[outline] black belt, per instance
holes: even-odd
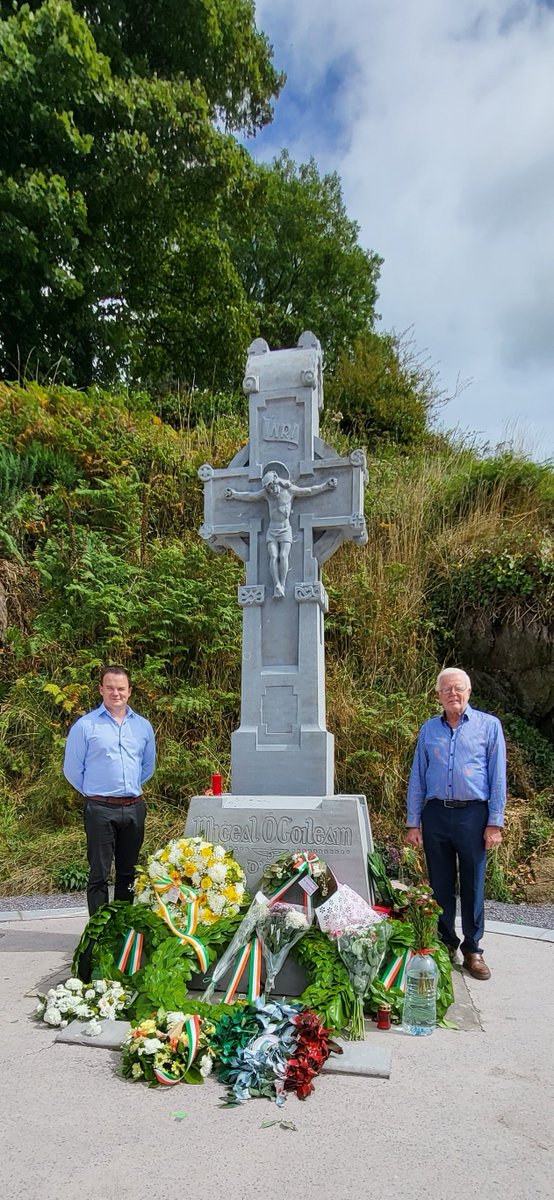
[[[136,796],[123,796],[115,797],[95,795],[85,796],[85,800],[106,804],[112,806],[128,806],[136,804],[143,798],[142,795]]]
[[[433,802],[441,804],[446,808],[464,808],[473,802],[481,803],[481,801],[465,800],[449,800],[433,797],[434,798],[429,798],[428,803]]]

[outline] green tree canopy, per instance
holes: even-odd
[[[4,2],[0,11],[0,104],[3,115],[0,143],[0,370],[9,377],[26,364],[42,373],[58,361],[61,374],[80,385],[129,372],[145,314],[152,312],[154,282],[179,244],[178,230],[192,226],[213,231],[207,243],[213,247],[222,209],[234,206],[250,175],[250,159],[233,138],[214,126],[216,114],[232,127],[250,128],[269,119],[269,101],[282,84],[271,65],[267,43],[254,27],[252,5],[245,0],[214,0],[210,3],[138,3],[73,5],[66,0],[46,0],[14,10]],[[161,76],[165,45],[167,78]]]
[[[313,159],[297,167],[286,151],[269,166],[260,164],[257,169],[257,191],[252,198],[250,230],[236,234],[233,228],[228,231],[234,261],[241,276],[258,328],[273,349],[294,344],[304,328],[312,328],[321,340],[328,363],[333,363],[340,350],[373,325],[381,258],[358,245],[359,226],[346,213],[339,177],[336,173],[321,176]]]

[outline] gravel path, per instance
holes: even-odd
[[[485,910],[487,919],[550,929],[554,929],[554,904],[533,905],[529,904],[512,904],[494,901],[486,901]],[[0,911],[30,910],[43,908],[48,909],[69,909],[86,907],[86,893],[57,894],[26,896],[0,896]]]

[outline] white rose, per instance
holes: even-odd
[[[95,999],[96,994],[94,990],[95,989],[89,988],[85,991],[84,996],[85,1000],[88,1000]]]
[[[60,1026],[61,1022],[61,1015],[58,1009],[53,1007],[47,1007],[43,1018],[46,1023],[52,1026]]]
[[[210,1055],[206,1054],[202,1058],[200,1062],[200,1072],[203,1078],[207,1078],[210,1074],[212,1070],[213,1066],[213,1061]]]
[[[94,1016],[89,1022],[84,1031],[85,1035],[91,1037],[95,1037],[100,1035],[102,1031],[102,1026],[100,1021]]]
[[[139,1049],[139,1054],[142,1053],[148,1055],[152,1055],[163,1048],[163,1042],[157,1036],[152,1038],[145,1038],[142,1045]]]
[[[73,992],[82,992],[84,986],[81,980],[71,977],[66,982],[65,986],[68,991]]]
[[[220,845],[216,845],[213,849],[213,854],[215,858],[220,859],[224,859],[226,851],[224,847]]]
[[[166,1013],[167,1019],[167,1025],[169,1029],[176,1025],[185,1020],[185,1014],[180,1011],[171,1011]]]
[[[103,980],[94,980],[94,986],[96,993],[100,995],[104,994],[107,990],[107,983]]]

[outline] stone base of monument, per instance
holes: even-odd
[[[384,1078],[390,1077],[391,1053],[388,1048],[377,1044],[377,1039],[370,1038],[363,1042],[351,1042],[335,1039],[344,1051],[342,1055],[332,1054],[322,1069],[328,1073],[363,1075]],[[123,1020],[102,1020],[100,1034],[94,1037],[87,1035],[88,1023],[73,1021],[64,1029],[57,1032],[55,1042],[64,1044],[87,1046],[100,1049],[119,1050],[123,1044],[130,1028],[130,1022]]]
[[[363,795],[308,796],[283,796],[277,795],[253,796],[225,794],[219,796],[196,796],[191,799],[185,829],[186,836],[201,836],[211,843],[220,844],[233,853],[245,872],[247,889],[252,896],[256,894],[263,871],[283,853],[291,854],[295,851],[313,851],[328,864],[339,882],[347,884],[371,904],[373,899],[367,871],[367,856],[373,845],[366,799]],[[274,995],[298,996],[306,988],[306,973],[290,958],[277,978]],[[242,982],[239,990],[246,991],[246,982]]]
[[[360,1075],[381,1078],[390,1078],[392,1053],[389,1047],[379,1043],[377,1032],[373,1038],[371,1031],[364,1041],[345,1041],[341,1039],[336,1039],[343,1051],[342,1055],[332,1054],[323,1067],[323,1072],[339,1074]]]

